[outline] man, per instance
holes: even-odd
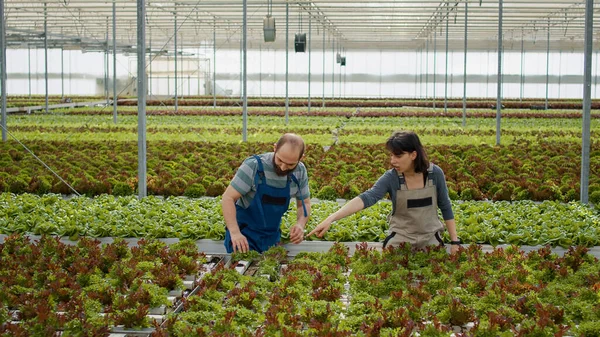
[[[290,242],[297,244],[304,240],[304,229],[310,214],[310,194],[308,184],[308,177],[306,168],[300,160],[303,158],[305,146],[302,138],[295,134],[288,133],[283,135],[274,146],[274,152],[265,153],[247,158],[238,169],[236,174],[224,193],[221,200],[223,214],[227,229],[224,244],[228,253],[255,250],[261,253],[280,242],[281,234],[280,226],[282,217],[287,210],[291,198],[295,196],[297,203],[297,222],[290,230]]]

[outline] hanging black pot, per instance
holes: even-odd
[[[305,52],[306,48],[306,33],[296,33],[295,36],[295,52]]]

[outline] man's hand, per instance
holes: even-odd
[[[451,254],[456,254],[459,250],[461,246],[459,245],[451,245]]]
[[[324,236],[325,234],[329,229],[332,223],[332,221],[327,218],[313,229],[307,236],[308,237],[313,236],[311,235],[316,234],[316,236],[320,238]]]
[[[290,228],[290,241],[295,244],[297,244],[301,243],[304,239],[304,227],[298,224],[296,224]]]
[[[245,236],[239,232],[237,233],[230,233],[233,249],[234,252],[240,252],[245,253],[249,251],[249,247],[248,242]]]

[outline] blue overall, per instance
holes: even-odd
[[[236,219],[241,232],[246,238],[248,242],[250,250],[255,250],[261,253],[276,245],[280,241],[281,235],[281,231],[280,226],[282,217],[288,209],[290,201],[290,183],[292,179],[299,187],[298,179],[291,172],[288,176],[286,187],[280,188],[269,186],[266,181],[263,165],[259,156],[253,156],[258,162],[258,168],[254,180],[257,190],[255,195],[251,202],[249,207],[245,209],[236,204]],[[227,253],[233,253],[233,248],[229,230],[226,230],[224,243]],[[308,216],[303,200],[304,215]]]

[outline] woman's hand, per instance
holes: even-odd
[[[308,237],[312,236],[314,233],[317,237],[322,238],[325,234],[329,229],[333,221],[328,218],[327,218],[313,229],[307,236]]]

